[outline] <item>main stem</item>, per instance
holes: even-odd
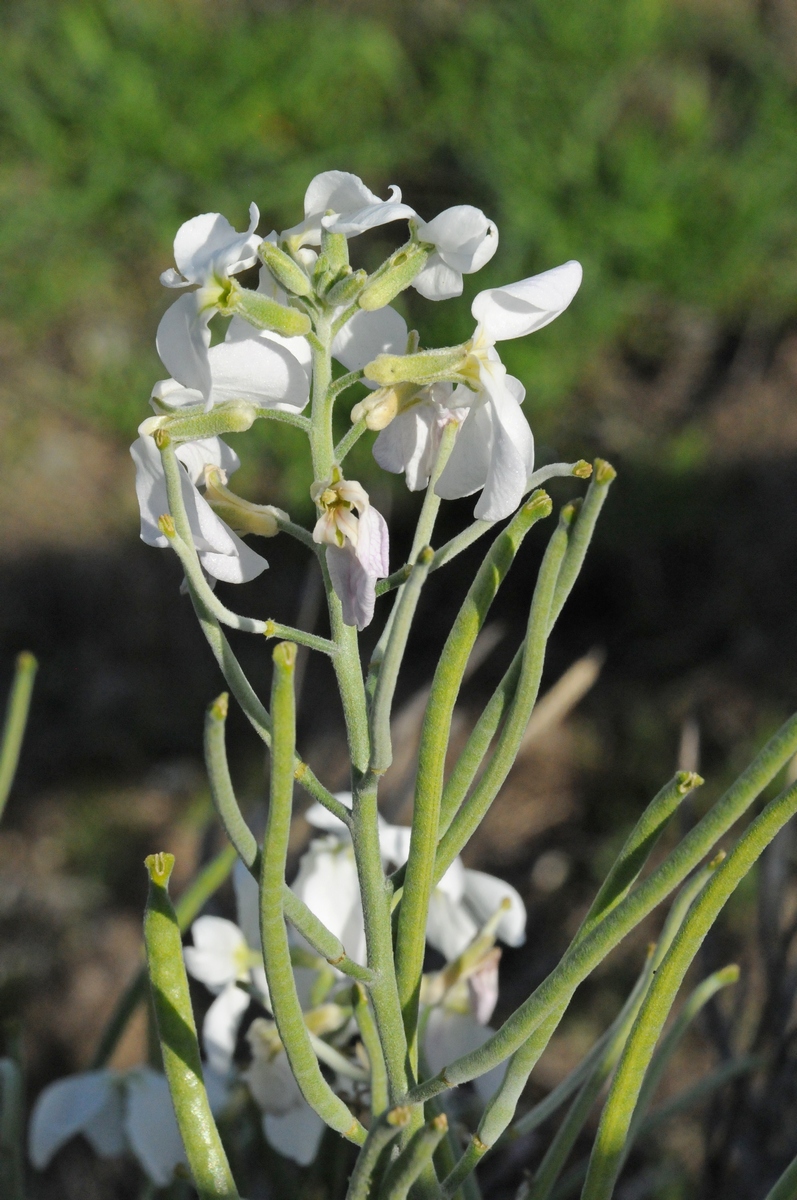
[[[390,909],[390,892],[382,865],[378,832],[377,779],[369,774],[370,746],[365,692],[356,629],[343,623],[341,604],[324,569],[324,581],[329,609],[332,639],[337,648],[335,669],[345,716],[352,769],[352,837],[361,892],[369,967],[375,972],[370,991],[387,1073],[390,1102],[396,1104],[407,1092],[406,1046],[394,966]],[[321,314],[316,324],[316,343],[313,347],[313,391],[310,441],[315,480],[330,479],[334,463],[332,366],[331,361],[332,328],[329,314]]]

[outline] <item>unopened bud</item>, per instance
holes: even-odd
[[[395,252],[374,274],[366,286],[359,300],[360,307],[369,311],[379,309],[390,303],[399,293],[407,288],[426,263],[433,247],[421,243],[411,242]]]
[[[249,429],[260,413],[257,406],[245,400],[222,401],[206,412],[201,408],[181,410],[179,414],[158,416],[146,419],[138,429],[142,436],[151,435],[159,449],[163,449],[171,442],[193,441],[235,432],[243,432]]]
[[[325,298],[327,303],[335,307],[343,305],[348,305],[354,302],[362,291],[368,278],[366,270],[360,270],[346,274],[335,283],[327,293]]]
[[[287,520],[287,514],[273,506],[258,505],[242,499],[226,487],[226,472],[215,466],[205,466],[205,497],[213,509],[236,533],[245,534],[250,533],[265,537],[272,537],[279,533],[279,519]]]
[[[241,288],[236,284],[231,290],[225,312],[240,316],[257,329],[273,331],[288,337],[305,335],[311,330],[311,322],[307,314],[296,309],[285,306],[261,293]]]
[[[259,255],[275,280],[286,291],[298,296],[306,296],[312,294],[313,288],[310,280],[304,270],[287,254],[272,242],[264,241],[259,248]]]
[[[332,272],[337,273],[349,266],[348,240],[344,234],[334,233],[322,227],[321,244],[321,254],[326,258],[329,268]]]
[[[387,386],[403,382],[410,382],[423,386],[447,380],[457,380],[469,357],[469,350],[466,344],[405,355],[380,354],[363,368],[365,375],[374,382]]]

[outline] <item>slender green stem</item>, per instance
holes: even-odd
[[[436,571],[468,548],[485,533],[494,526],[496,522],[476,520],[464,530],[452,538],[436,551],[430,571]]]
[[[437,850],[434,871],[435,882],[441,878],[481,822],[512,767],[539,692],[549,630],[549,617],[552,598],[568,539],[567,525],[561,521],[551,538],[541,565],[531,604],[520,672],[512,702],[495,750],[485,771],[471,795],[457,811],[448,807],[440,811],[440,830],[442,834]],[[448,803],[456,797],[449,794]]]
[[[430,1166],[435,1150],[447,1131],[448,1123],[445,1114],[439,1114],[415,1132],[406,1147],[388,1169],[379,1192],[380,1200],[406,1200],[410,1189],[425,1169]]]
[[[277,623],[270,619],[265,622],[264,634],[267,639],[276,638],[291,640],[301,645],[325,654],[333,658],[337,654],[337,649],[334,643],[328,639],[295,628],[287,625]]]
[[[563,1002],[610,951],[690,873],[740,817],[797,750],[797,715],[785,723],[741,776],[650,876],[635,888],[582,942],[570,948],[556,968],[490,1039],[479,1050],[464,1056],[443,1069],[436,1077],[413,1090],[410,1099],[420,1101],[492,1069],[517,1049],[548,1015]]]
[[[7,705],[0,749],[0,819],[2,818],[17,768],[23,739],[28,717],[34,681],[38,666],[35,657],[28,652],[22,652],[17,657],[14,676]]]
[[[344,436],[337,444],[334,449],[334,459],[339,465],[343,462],[350,451],[367,429],[365,419],[361,418],[360,420],[354,423]]]
[[[280,643],[273,651],[271,779],[269,812],[262,859],[260,890],[260,926],[264,960],[272,1008],[278,1031],[296,1081],[306,1101],[331,1128],[358,1144],[365,1140],[365,1131],[346,1105],[332,1090],[321,1072],[297,994],[283,909],[284,884],[291,822],[294,775],[295,715],[293,684],[296,650],[293,643]]]
[[[180,1133],[194,1182],[201,1200],[238,1200],[238,1194],[210,1107],[204,1084],[198,1042],[183,957],[179,924],[168,894],[168,883],[174,863],[172,854],[155,854],[146,859],[150,880],[144,927],[144,935],[154,1008],[164,1068]]]
[[[765,1200],[797,1200],[797,1158],[795,1158],[768,1193]]]
[[[445,760],[453,712],[469,656],[494,598],[524,538],[535,522],[551,512],[551,501],[544,492],[538,492],[522,507],[504,531],[495,539],[458,613],[434,675],[421,735],[412,830],[401,905],[399,911],[395,958],[402,1010],[414,1067],[417,1062],[416,1025],[428,906],[433,880]]]
[[[372,1124],[362,1150],[359,1155],[352,1174],[346,1196],[346,1200],[369,1200],[373,1195],[373,1187],[382,1156],[403,1128],[408,1124],[410,1117],[410,1109],[406,1107],[397,1107],[389,1111],[386,1111],[376,1120]]]
[[[378,597],[400,587],[408,581],[412,572],[412,565],[408,563],[386,577],[377,581],[375,592]]]
[[[330,384],[329,392],[335,398],[347,389],[363,379],[364,375],[364,370],[360,368],[345,374]],[[341,461],[337,458],[336,461]]]
[[[302,414],[274,409],[267,409],[263,408],[258,410],[258,418],[273,420],[293,426],[300,429],[305,432],[309,432],[311,423],[309,418]]]
[[[315,346],[311,342],[312,352],[313,382],[310,440],[314,477],[318,481],[330,478],[334,461],[332,419],[335,398],[332,389],[332,371],[330,349],[334,334],[331,330],[329,316],[325,314],[318,317],[315,332]]]
[[[392,705],[398,675],[418,601],[427,576],[432,557],[431,547],[422,549],[413,566],[410,578],[401,591],[396,603],[396,611],[391,630],[384,652],[371,707],[371,769],[375,774],[382,775],[392,763],[392,747],[390,726]]]
[[[682,981],[709,930],[732,893],[776,834],[797,811],[797,784],[793,784],[778,795],[748,827],[695,902],[658,970],[627,1043],[605,1106],[594,1145],[583,1193],[584,1200],[609,1200],[623,1161],[624,1150],[638,1098],[660,1034]]]
[[[313,540],[311,532],[302,526],[295,523],[276,509],[273,516],[280,531],[286,533],[306,546],[314,552],[317,557],[319,548]]]
[[[0,1181],[3,1196],[10,1200],[25,1200],[23,1141],[23,1118],[24,1104],[22,1074],[18,1063],[8,1056],[0,1059]]]
[[[388,1083],[384,1057],[377,1027],[365,988],[358,984],[353,987],[353,1007],[354,1015],[370,1065],[371,1112],[374,1117],[378,1117],[387,1109],[389,1102]]]

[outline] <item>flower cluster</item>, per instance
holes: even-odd
[[[268,509],[236,497],[226,485],[240,462],[220,434],[248,428],[256,418],[269,417],[309,426],[304,410],[313,395],[313,421],[319,420],[327,386],[314,356],[319,337],[319,303],[328,311],[329,352],[349,374],[344,383],[362,382],[371,392],[351,410],[356,434],[365,428],[379,431],[372,452],[385,471],[402,472],[411,491],[427,488],[446,425],[459,429],[453,448],[435,483],[436,495],[447,500],[480,492],[474,516],[492,523],[511,514],[524,496],[534,472],[534,438],[521,408],[525,389],[503,366],[495,344],[543,328],[566,308],[581,283],[581,267],[574,261],[520,282],[480,292],[471,305],[476,327],[467,343],[443,350],[424,350],[389,301],[409,286],[433,302],[461,295],[464,275],[477,271],[493,257],[499,241],[496,226],[477,208],[459,204],[426,221],[402,200],[398,187],[383,201],[352,174],[330,170],[315,177],[306,191],[304,220],[281,233],[258,234],[259,210],[252,203],[248,230],[238,233],[220,213],[201,214],[182,225],[174,241],[174,267],[161,274],[164,287],[187,290],[165,312],[157,331],[157,350],[171,377],[156,383],[150,400],[156,415],[142,422],[133,450],[143,541],[162,548],[170,542],[161,520],[170,510],[159,448],[165,435],[174,442],[187,526],[203,571],[211,581],[249,582],[268,564],[240,535],[272,536],[280,527]],[[359,482],[345,478],[341,462],[325,462],[311,490],[319,516],[312,538],[323,548],[331,582],[341,602],[344,622],[362,629],[372,620],[377,580],[389,574],[387,527]],[[410,239],[369,277],[349,265],[348,241],[367,230],[396,221],[409,222]],[[230,318],[223,341],[211,346],[211,322],[216,314]],[[261,261],[258,289],[243,288],[236,277]]]

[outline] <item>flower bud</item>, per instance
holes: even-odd
[[[354,423],[364,418],[367,429],[379,431],[387,427],[400,412],[407,408],[423,389],[417,385],[404,383],[391,388],[385,387],[379,389],[354,406],[351,411],[351,419]]]
[[[306,313],[283,305],[261,293],[241,288],[236,284],[230,290],[225,312],[241,316],[255,328],[277,332],[287,337],[305,335],[311,330],[311,322]]]
[[[258,407],[244,400],[223,401],[206,412],[199,407],[172,415],[154,416],[145,420],[139,427],[139,435],[144,436],[164,435],[174,442],[192,441],[234,432],[243,432],[249,429],[259,414]]]
[[[330,270],[336,273],[349,267],[348,241],[344,234],[333,233],[326,229],[322,229],[321,242],[321,254],[326,258]]]
[[[275,280],[284,290],[298,296],[306,296],[312,294],[312,284],[304,270],[287,254],[271,242],[263,241],[259,248],[259,255]]]
[[[362,269],[346,274],[331,287],[325,298],[328,304],[334,307],[351,304],[360,295],[367,280],[367,272]]]
[[[390,303],[398,294],[409,286],[415,277],[425,265],[433,247],[418,242],[411,242],[398,250],[376,271],[367,284],[359,300],[360,307],[369,311],[379,309]]]
[[[364,368],[365,375],[374,382],[387,386],[402,382],[410,382],[423,386],[447,380],[459,380],[469,358],[469,346],[464,345],[404,355],[381,354]]]
[[[205,497],[215,512],[238,534],[250,533],[265,537],[274,537],[279,531],[279,518],[287,520],[287,514],[274,506],[258,505],[245,500],[228,489],[226,472],[214,465],[205,465]]]

